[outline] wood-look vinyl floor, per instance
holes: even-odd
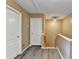
[[[22,58],[23,59],[61,59],[56,49],[41,49],[41,47],[37,46],[33,46],[31,47],[27,50],[25,54]]]

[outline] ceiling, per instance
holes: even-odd
[[[49,17],[47,18],[51,18],[53,16],[59,16],[59,19],[61,19],[71,13],[72,13],[72,0],[15,0],[18,4],[30,13],[43,13]]]

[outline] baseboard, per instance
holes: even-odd
[[[64,58],[60,51],[58,47],[56,47],[57,50],[61,58],[61,59],[65,59]]]
[[[27,46],[24,50],[20,52],[21,53],[17,55],[14,59],[20,59],[24,56],[24,52],[29,48],[32,46],[30,45],[28,46]]]
[[[54,47],[40,47],[43,49],[57,49]]]
[[[23,48],[23,52],[22,50],[20,54],[22,54],[25,50],[26,52],[26,48],[27,49],[32,46],[31,45],[27,46],[24,50]]]
[[[56,47],[40,47],[43,49],[56,49],[58,52],[61,58],[61,59],[65,59],[64,58],[61,53],[59,49]]]

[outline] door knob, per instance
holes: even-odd
[[[19,38],[19,35],[16,37]]]

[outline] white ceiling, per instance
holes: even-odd
[[[48,17],[49,15],[49,19],[51,16],[59,16],[59,20],[60,19],[66,16],[71,13],[72,13],[72,0],[16,0],[17,3],[30,13],[43,13],[47,15]]]

